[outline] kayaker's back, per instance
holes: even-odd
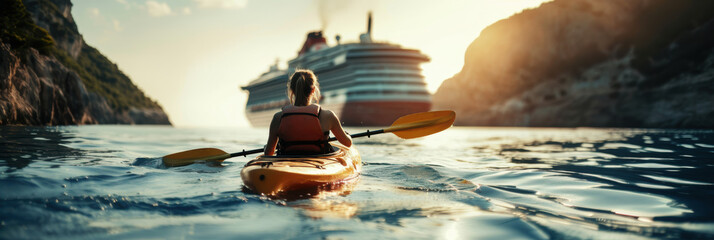
[[[321,106],[314,104],[306,106],[288,106],[284,108],[280,117],[280,123],[278,129],[278,155],[307,155],[312,154],[327,153],[333,151],[327,140],[329,136],[329,130],[326,132],[321,123]]]
[[[332,149],[327,142],[330,130],[335,135],[336,139],[348,148],[352,145],[351,137],[345,133],[338,118],[332,111],[326,110],[322,110],[319,105],[312,103],[313,99],[318,104],[320,92],[317,78],[311,70],[296,70],[288,82],[288,96],[292,104],[283,108],[283,111],[279,112],[274,115],[270,125],[269,137],[264,152],[265,155],[270,156],[274,154],[277,146],[280,154],[305,154],[326,153],[331,152]]]

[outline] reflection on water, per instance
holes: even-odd
[[[63,145],[69,142],[69,137],[60,128],[44,127],[1,126],[0,131],[0,166],[5,166],[11,170],[20,169],[27,166],[34,160],[38,160],[51,161],[56,159],[79,158],[82,154],[82,150],[67,147]]]
[[[330,218],[343,218],[347,219],[355,216],[358,210],[358,206],[356,203],[341,201],[330,199],[326,199],[322,196],[318,196],[320,197],[293,202],[288,206],[304,209],[303,214],[313,219]]]
[[[628,129],[470,128],[456,127],[429,137],[407,140],[386,135],[354,139],[365,163],[360,181],[349,190],[291,201],[270,199],[241,191],[240,169],[251,158],[233,158],[220,165],[197,164],[174,168],[162,168],[159,156],[194,148],[215,147],[230,152],[262,147],[266,129],[177,129],[166,127],[84,126],[80,127],[0,127],[0,238],[234,238],[420,238],[504,239],[591,238],[601,239],[664,238],[714,238],[714,211],[707,205],[714,195],[714,131]],[[358,133],[364,129],[349,129]]]

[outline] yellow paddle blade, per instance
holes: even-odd
[[[221,162],[226,159],[230,157],[230,154],[223,151],[219,149],[213,148],[200,148],[172,154],[163,157],[163,161],[164,165],[168,167],[172,167],[188,165],[199,162]]]
[[[450,127],[453,123],[455,119],[455,111],[433,111],[429,112],[417,113],[404,116],[398,119],[388,128],[384,129],[384,132],[391,132],[403,139],[407,139],[416,138],[433,134],[444,130]]]

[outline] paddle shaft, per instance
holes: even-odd
[[[372,135],[380,134],[385,133],[383,128],[375,131],[371,131],[367,130],[368,131],[360,133],[349,135],[353,138],[357,138],[366,136],[368,137]],[[264,151],[264,148],[258,148],[260,149],[255,149],[247,151],[244,150],[244,151],[233,153],[230,154],[230,157],[246,156],[247,155],[259,153]],[[334,137],[328,139],[329,142],[333,141],[338,140]]]
[[[351,138],[365,137],[364,136],[370,137],[368,136],[384,133],[384,129],[380,129],[375,131],[370,131],[368,130],[365,132],[349,135],[351,136]],[[338,140],[334,137],[332,137],[327,140],[329,141],[333,141]]]

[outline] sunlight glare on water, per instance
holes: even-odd
[[[231,152],[260,148],[265,144],[267,129],[182,129],[154,126],[9,127],[4,125],[0,130],[0,239],[66,238],[321,238],[514,239],[578,238],[582,239],[643,238],[714,238],[714,212],[707,202],[714,197],[714,132],[687,130],[564,128],[485,128],[455,127],[434,135],[405,141],[390,134],[354,139],[365,163],[360,181],[351,191],[340,195],[328,194],[315,198],[290,201],[275,199],[243,192],[240,169],[251,158],[237,157],[218,165],[199,164],[170,168],[161,165],[160,156],[195,148],[212,147]],[[347,131],[354,133],[367,129],[355,128]]]

